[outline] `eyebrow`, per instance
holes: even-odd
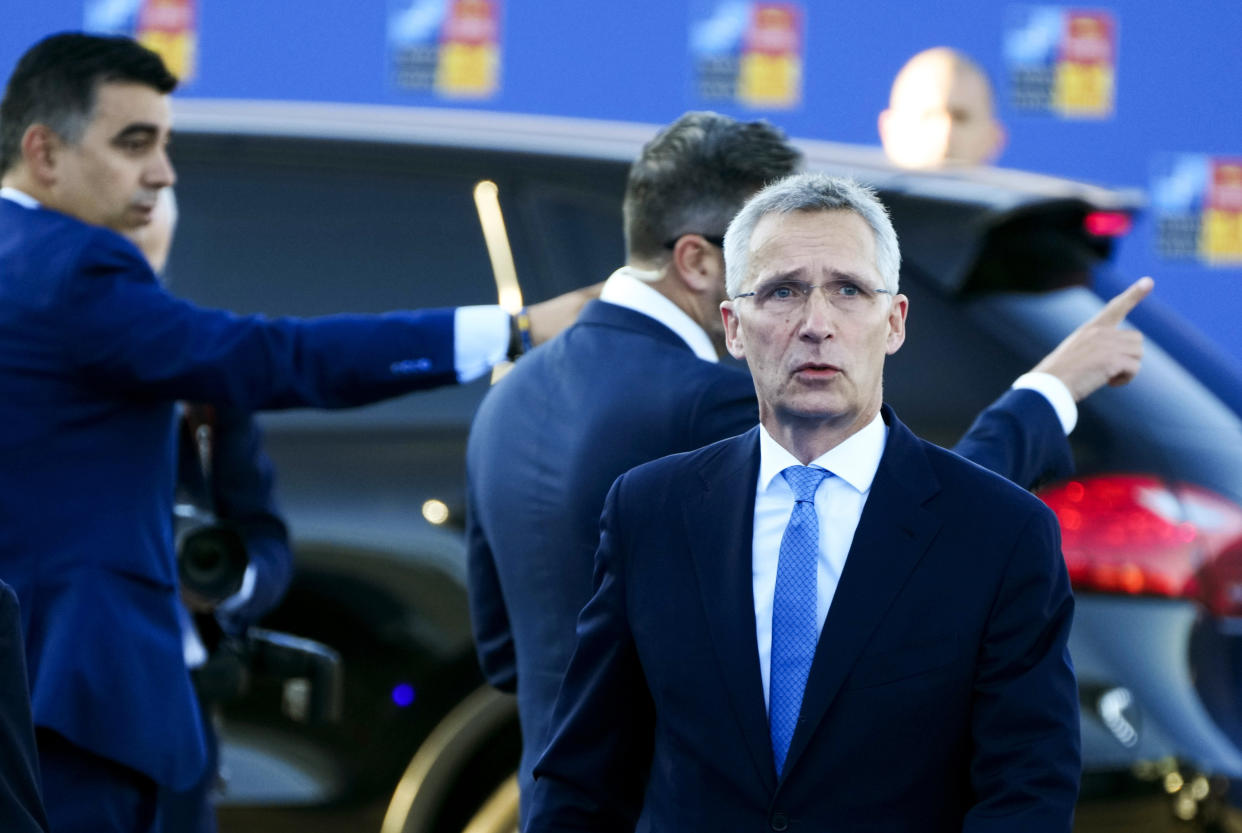
[[[797,268],[782,271],[766,276],[758,278],[756,282],[756,286],[777,282],[792,280],[804,280],[802,276],[805,272],[805,267],[795,267]],[[861,276],[849,271],[833,269],[828,272],[833,281],[851,281],[861,285],[870,286],[869,282]]]
[[[154,139],[159,133],[159,129],[156,125],[148,123],[134,123],[127,126],[114,136],[112,142],[118,142],[133,138],[137,138]]]

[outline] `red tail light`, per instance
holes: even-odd
[[[1170,485],[1157,478],[1139,475],[1111,475],[1071,480],[1039,495],[1054,511],[1061,524],[1064,556],[1074,587],[1101,592],[1199,599],[1214,615],[1242,616],[1242,506],[1196,485]]]
[[[1101,237],[1118,237],[1123,236],[1129,232],[1132,226],[1132,219],[1127,213],[1110,211],[1095,211],[1085,214],[1084,227],[1088,234]]]

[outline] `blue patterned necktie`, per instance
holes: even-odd
[[[817,562],[819,534],[814,495],[829,472],[823,469],[791,465],[781,472],[794,493],[795,504],[781,541],[773,606],[769,690],[769,710],[770,732],[777,774],[781,774],[798,719],[804,691],[818,639],[817,616]]]

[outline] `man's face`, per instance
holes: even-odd
[[[761,421],[767,426],[813,422],[843,428],[864,426],[881,407],[883,360],[903,343],[907,299],[874,292],[884,284],[875,266],[875,237],[866,222],[853,211],[835,210],[765,215],[756,226],[750,242],[750,268],[740,292],[757,294],[724,302],[722,309],[729,352],[749,365],[759,399]],[[798,304],[795,299],[806,286],[816,287]]]
[[[914,168],[931,168],[947,164],[988,164],[996,156],[1003,141],[1003,132],[994,117],[990,90],[985,81],[974,72],[947,64],[932,64],[902,77],[894,88],[892,106],[881,116],[881,132],[886,153],[899,166]]]
[[[76,144],[59,143],[54,152],[49,206],[87,222],[122,232],[137,228],[150,222],[160,190],[173,184],[175,176],[166,151],[171,125],[171,114],[168,96],[142,84],[105,82],[98,86],[94,110],[83,136]]]

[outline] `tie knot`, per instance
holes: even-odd
[[[820,484],[830,474],[827,470],[815,467],[799,466],[790,466],[783,470],[782,474],[793,491],[796,502],[813,501],[816,492]]]

